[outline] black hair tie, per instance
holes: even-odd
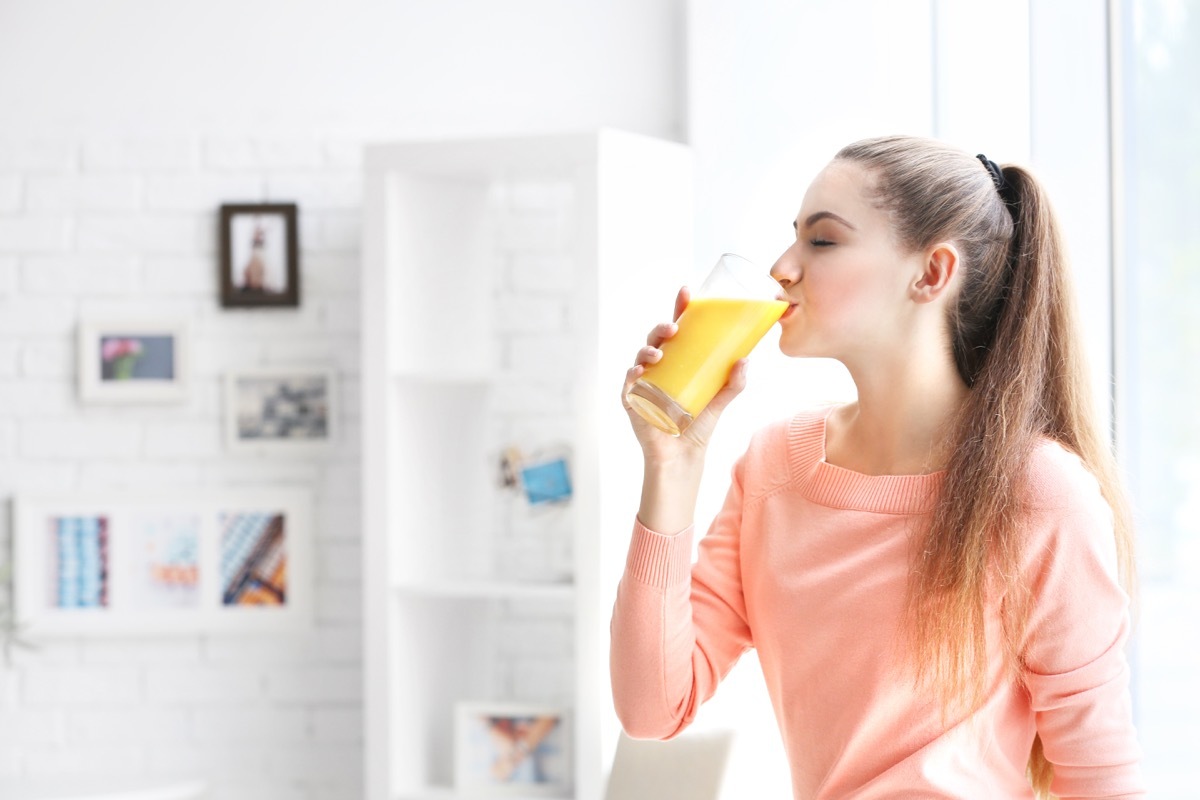
[[[987,169],[992,179],[996,189],[1003,199],[1007,199],[1007,182],[1000,167],[993,161],[988,158],[983,154],[979,154],[976,156]]]

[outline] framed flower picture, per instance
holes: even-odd
[[[187,495],[175,497],[155,495],[24,496],[13,499],[14,539],[14,595],[17,620],[32,636],[149,634],[156,633],[263,631],[295,628],[311,622],[312,590],[311,499],[302,489],[265,489]]]
[[[86,402],[137,403],[148,402],[181,402],[187,398],[190,363],[189,335],[186,324],[178,321],[159,319],[106,320],[91,319],[82,321],[79,327],[78,354],[78,375],[80,398]]]

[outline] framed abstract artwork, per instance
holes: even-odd
[[[570,797],[572,790],[571,767],[572,763],[570,717],[567,708],[541,704],[460,702],[455,707],[455,789],[476,796]]]
[[[260,631],[300,627],[311,623],[312,585],[311,499],[305,490],[271,489],[168,497],[106,495],[78,496],[23,496],[13,499],[14,541],[14,596],[18,623],[26,625],[31,636]]]
[[[273,367],[227,373],[225,380],[225,420],[226,444],[231,451],[256,454],[298,454],[304,452],[319,452],[328,449],[334,438],[337,419],[336,392],[334,373],[329,370]]]

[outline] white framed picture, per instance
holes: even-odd
[[[127,320],[87,319],[80,322],[78,336],[78,375],[80,398],[87,402],[135,403],[152,402],[181,402],[187,398],[190,363],[190,345],[187,325],[181,321],[162,319],[135,319]]]
[[[332,370],[324,369],[272,367],[232,372],[225,375],[225,426],[227,447],[232,451],[253,454],[273,454],[319,452],[327,449],[335,439],[337,412],[335,375]]]
[[[553,705],[517,703],[461,702],[455,706],[455,789],[476,796],[525,796],[570,797],[572,792],[571,718],[567,708]]]
[[[312,622],[313,587],[312,500],[304,489],[274,488],[166,496],[108,494],[14,497],[14,595],[17,623],[26,625],[31,636],[81,635],[100,636],[198,632],[261,632],[303,628]]]

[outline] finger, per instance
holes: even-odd
[[[662,350],[656,347],[648,346],[639,350],[635,360],[635,364],[644,365],[657,363],[662,357]]]
[[[686,286],[680,288],[676,299],[673,319],[677,321],[688,305],[691,297],[690,289]]]
[[[668,323],[662,323],[656,326],[647,337],[647,344],[653,347],[659,347],[667,339],[674,335],[678,331],[678,326],[673,322]]]

